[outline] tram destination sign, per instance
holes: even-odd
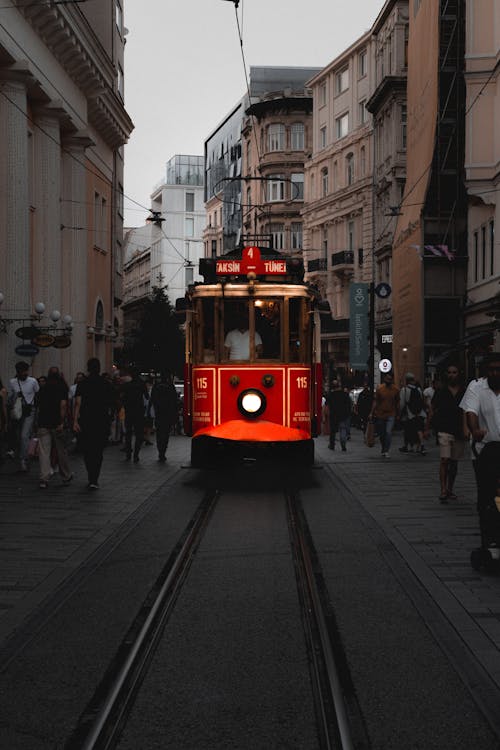
[[[241,259],[232,259],[224,260],[219,258],[216,262],[216,274],[225,276],[230,275],[245,275],[252,272],[258,275],[282,275],[287,273],[287,269],[286,260],[276,259],[261,259],[260,248],[254,247],[246,247],[243,251]]]

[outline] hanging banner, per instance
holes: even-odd
[[[368,371],[369,346],[369,285],[365,283],[358,283],[352,282],[350,286],[350,366],[352,369]]]

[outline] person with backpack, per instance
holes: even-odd
[[[417,383],[413,373],[409,372],[405,376],[405,381],[406,385],[401,388],[400,393],[400,399],[401,417],[404,427],[404,445],[400,448],[400,452],[406,453],[415,451],[418,455],[426,455],[426,450],[424,445],[426,412],[424,399],[422,391],[420,387]]]

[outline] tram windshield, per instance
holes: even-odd
[[[193,361],[201,363],[237,361],[244,362],[267,361],[296,362],[308,362],[310,358],[310,338],[308,306],[307,299],[299,297],[288,298],[264,296],[250,299],[238,298],[205,297],[196,301],[193,323]]]

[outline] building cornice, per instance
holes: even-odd
[[[400,76],[385,76],[366,103],[366,109],[373,114],[379,110],[383,102],[392,94],[402,94],[406,97],[407,75],[402,75]]]
[[[17,7],[41,39],[69,76],[89,100],[89,119],[107,143],[115,148],[125,143],[133,129],[133,124],[118,96],[114,92],[114,87],[117,76],[115,66],[106,51],[100,43],[79,8],[66,6],[62,4],[54,5],[47,0],[40,0],[36,3],[30,2],[21,2]]]

